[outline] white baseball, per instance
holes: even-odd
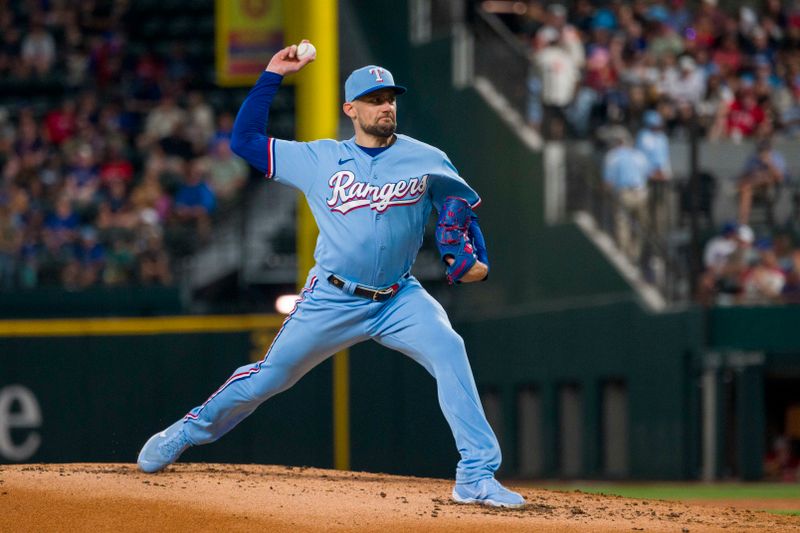
[[[303,59],[310,56],[314,56],[316,53],[316,48],[312,43],[308,42],[303,42],[298,45],[296,54],[298,59]]]

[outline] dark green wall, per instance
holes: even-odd
[[[22,385],[34,393],[42,409],[41,447],[32,462],[135,461],[139,450],[149,436],[170,424],[201,403],[223,383],[237,367],[248,363],[248,356],[254,349],[249,332],[229,334],[165,335],[114,337],[0,338],[0,390],[9,385]],[[332,466],[331,365],[326,363],[314,370],[294,388],[274,398],[223,439],[210,445],[189,450],[184,458],[188,461],[243,462],[326,466]],[[17,445],[24,440],[27,430],[14,430]]]
[[[718,387],[722,389],[727,381],[733,380],[732,398],[719,400],[718,407],[722,413],[730,409],[726,402],[732,402],[734,418],[728,422],[737,428],[733,443],[725,444],[736,451],[720,462],[720,471],[733,470],[743,479],[758,480],[763,476],[763,456],[768,449],[766,439],[766,419],[770,413],[774,419],[776,414],[767,412],[765,401],[769,378],[779,378],[783,380],[797,380],[800,376],[800,306],[772,306],[742,307],[712,308],[708,314],[708,350],[714,357]],[[721,427],[717,430],[721,435],[725,428]]]
[[[0,317],[5,318],[87,317],[98,316],[153,316],[178,314],[184,311],[178,287],[96,287],[74,291],[67,291],[58,287],[47,287],[34,289],[0,292]]]
[[[710,311],[708,320],[709,344],[711,348],[729,348],[771,351],[794,351],[800,353],[800,306],[777,306],[773,307],[760,306],[756,307],[738,307],[716,308]]]
[[[522,388],[533,387],[541,393],[544,404],[545,476],[559,477],[556,393],[560,384],[573,383],[581,385],[585,399],[584,406],[583,477],[602,477],[599,396],[603,382],[622,379],[627,385],[629,398],[630,472],[633,478],[683,479],[694,475],[698,460],[693,425],[698,413],[694,402],[691,353],[698,350],[701,342],[699,311],[648,315],[633,301],[622,301],[589,308],[521,312],[515,316],[454,324],[466,342],[478,388],[499,394],[503,408],[502,437],[505,475],[515,475],[518,466],[517,397]],[[401,465],[430,460],[430,473],[438,473],[444,464],[449,469],[457,460],[449,431],[437,406],[433,381],[422,369],[370,342],[353,349],[354,468],[381,469],[381,461],[364,453],[371,434],[380,435],[384,446],[394,449]],[[375,421],[373,409],[394,413],[394,420]],[[406,463],[406,457],[423,451],[425,456]],[[380,428],[382,422],[391,433]]]

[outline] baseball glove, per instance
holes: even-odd
[[[441,207],[435,233],[438,247],[443,261],[447,263],[448,256],[454,260],[447,268],[446,273],[447,279],[450,284],[458,283],[463,276],[474,266],[477,260],[469,231],[474,215],[468,202],[464,198],[450,196],[446,198]]]

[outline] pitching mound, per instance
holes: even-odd
[[[651,500],[637,500],[583,493],[520,489],[530,503],[522,509],[506,510],[450,502],[451,481],[305,468],[250,465],[178,464],[156,475],[141,474],[132,464],[0,465],[0,530],[5,531],[166,531],[375,531],[379,530],[472,531],[667,531],[671,532],[742,531],[800,531],[800,518],[729,508],[711,508]]]

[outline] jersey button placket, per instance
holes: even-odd
[[[382,250],[386,248],[382,243],[381,219],[383,215],[379,212],[375,211],[374,222],[376,241],[376,248],[375,253],[376,263],[376,276],[373,277],[372,284],[377,286],[378,282],[377,277],[382,278],[384,272],[382,268],[383,257]],[[374,157],[370,163],[370,174],[373,181],[374,182],[378,180],[378,176],[373,170],[375,166]]]

